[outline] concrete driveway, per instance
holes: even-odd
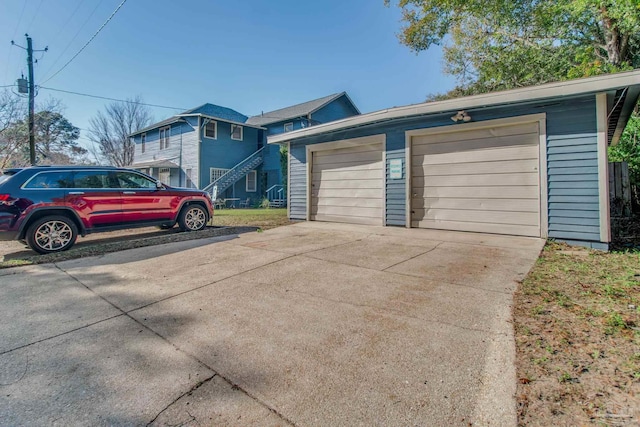
[[[509,310],[514,289],[532,266],[544,243],[538,239],[437,231],[304,222],[263,232],[142,248],[99,257],[0,271],[0,425],[218,425],[303,426],[516,425],[514,356],[515,348]]]

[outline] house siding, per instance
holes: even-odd
[[[267,129],[267,135],[273,135],[280,134],[284,133],[284,125],[288,123],[293,123],[293,130],[298,130],[309,126],[307,117],[302,118],[298,117],[298,118],[284,120],[266,125]]]
[[[353,106],[344,95],[339,98],[324,106],[311,114],[311,120],[312,124],[325,123],[353,116],[359,114],[353,107]]]
[[[196,173],[198,165],[197,152],[197,132],[194,130],[197,125],[194,120],[187,120],[187,123],[175,123],[171,125],[168,148],[160,149],[160,144],[159,137],[160,133],[159,128],[146,132],[145,152],[142,153],[141,135],[134,136],[134,168],[136,163],[148,162],[162,160],[168,160],[178,165],[182,165],[183,170],[190,169],[194,170],[194,177],[197,177]],[[170,185],[175,186],[187,186],[186,177],[183,173],[181,177],[176,170],[172,170]],[[157,168],[153,168],[151,175],[156,178],[159,177]],[[196,179],[193,184],[197,185]]]
[[[599,220],[596,122],[595,95],[589,95],[570,100],[493,108],[469,110],[474,122],[541,113],[546,113],[547,152],[548,208],[549,237],[565,240],[593,242],[595,248],[600,239]],[[421,118],[400,119],[350,130],[343,130],[292,141],[290,157],[291,178],[290,217],[294,219],[306,219],[306,145],[378,134],[386,134],[387,165],[386,200],[386,225],[406,226],[406,165],[403,160],[403,180],[389,180],[389,165],[392,158],[405,159],[405,131],[453,125],[450,119],[451,113],[443,113]]]
[[[230,169],[255,152],[258,148],[258,129],[247,127],[243,127],[243,141],[231,140],[231,124],[223,121],[217,121],[217,138],[213,139],[204,136],[204,126],[202,126],[202,143],[200,149],[200,159],[201,169],[199,173],[200,185],[201,189],[210,183],[210,168],[221,168]]]
[[[199,142],[198,133],[196,130],[198,126],[198,119],[193,117],[187,118],[188,124],[184,125],[189,127],[191,131],[182,135],[182,167],[185,175],[182,181],[181,185],[187,187],[188,185],[186,174],[187,169],[191,169],[191,186],[195,188],[201,188],[199,185]]]
[[[386,148],[387,152],[386,157],[386,225],[404,226],[406,222],[406,177],[407,171],[405,159],[405,134],[401,131],[395,131],[386,133]],[[390,179],[390,164],[392,159],[402,159],[402,179]]]

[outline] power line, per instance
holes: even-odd
[[[15,39],[16,35],[24,14],[24,12],[26,8],[27,1],[25,1],[24,0],[22,9],[11,39]],[[8,72],[9,72],[11,56],[13,49],[9,49],[8,52],[5,71],[4,78],[6,79]]]
[[[75,15],[82,5],[86,0],[80,0],[76,7],[70,15],[69,15],[67,19],[56,34],[52,40],[57,41],[59,37],[64,30]],[[98,5],[99,6],[101,2],[99,2]],[[86,25],[86,20],[85,23]]]
[[[53,78],[68,66],[93,40],[101,31],[111,20],[119,10],[126,2],[128,0],[122,0],[122,1],[110,16],[94,34],[82,47],[67,63],[50,77],[42,83],[45,83]]]
[[[79,28],[78,30],[66,46],[61,53],[47,70],[44,78],[47,78],[48,74],[53,70],[56,65],[64,55],[78,36],[82,30],[86,25],[102,3],[104,0],[100,0],[96,5],[84,22]],[[77,8],[72,15],[73,16],[77,10]],[[56,36],[57,41],[58,36]]]
[[[82,96],[93,98],[101,99],[119,102],[142,105],[151,107],[171,109],[174,110],[187,110],[180,107],[176,107],[166,106],[154,104],[149,104],[135,101],[119,99],[101,96],[82,93],[71,91],[52,88],[49,87],[39,86],[40,89],[42,89]]]
[[[27,27],[27,31],[30,31],[32,26],[36,19],[36,18],[42,7],[44,0],[41,0],[32,19],[30,23]]]

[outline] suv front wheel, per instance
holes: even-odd
[[[179,216],[178,222],[179,226],[182,231],[198,231],[203,229],[206,225],[208,220],[207,213],[204,208],[199,205],[195,204],[183,208]]]
[[[78,233],[77,227],[73,221],[65,216],[58,215],[56,216],[47,216],[35,221],[28,229],[26,233],[26,240],[28,245],[35,251],[42,254],[64,251],[70,248],[75,243]]]

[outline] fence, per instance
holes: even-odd
[[[613,162],[609,164],[609,184],[610,194],[611,216],[614,217],[627,217],[631,216],[633,212],[632,193],[632,189],[630,183],[628,165],[626,162]]]

